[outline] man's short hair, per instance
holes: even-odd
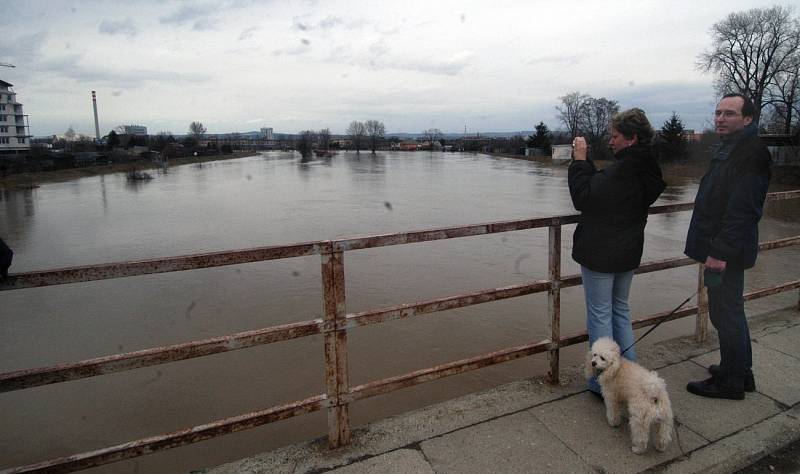
[[[726,98],[737,97],[741,98],[743,101],[742,109],[741,112],[744,117],[754,117],[755,113],[755,107],[751,99],[747,96],[741,93],[728,93],[723,95],[722,99]]]

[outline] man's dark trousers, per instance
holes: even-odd
[[[752,353],[749,329],[744,310],[744,269],[728,265],[724,271],[721,286],[707,288],[708,293],[709,311],[711,321],[718,333],[721,356],[719,379],[722,384],[737,390],[743,390],[745,376],[752,371]]]

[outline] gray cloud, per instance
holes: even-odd
[[[404,63],[396,63],[391,65],[390,68],[414,71],[438,75],[447,75],[452,76],[457,75],[468,65],[463,62],[443,62],[421,61],[411,61]]]
[[[614,90],[606,91],[605,96],[619,101],[623,108],[638,107],[644,110],[654,128],[659,129],[675,110],[681,118],[685,127],[699,131],[712,125],[711,117],[715,104],[715,97],[712,83],[703,82],[666,82],[652,83],[642,86],[631,86],[626,82]]]
[[[27,63],[34,62],[40,58],[46,41],[48,36],[46,32],[40,30],[39,32],[13,37],[7,39],[3,49],[3,62],[18,63]]]
[[[259,30],[260,28],[256,26],[252,26],[243,30],[240,34],[238,38],[238,41],[242,41],[253,37],[255,32]]]
[[[324,19],[320,21],[318,25],[320,28],[327,29],[333,28],[340,25],[345,22],[339,17],[329,16]]]
[[[295,17],[293,20],[293,27],[301,31],[306,31],[321,30],[326,31],[341,27],[347,30],[352,30],[361,28],[367,25],[369,22],[363,19],[359,19],[347,21],[340,17],[332,15],[330,15],[316,23],[307,22],[300,17]]]
[[[409,59],[396,57],[392,57],[389,49],[381,42],[375,42],[370,47],[370,56],[367,61],[367,66],[373,69],[391,69],[404,70],[439,75],[445,75],[452,76],[460,74],[463,69],[469,65],[469,62],[473,55],[468,52],[463,52],[455,54],[449,58],[443,59],[436,59],[416,58]]]
[[[205,82],[211,79],[209,75],[180,73],[172,71],[160,70],[135,69],[120,71],[99,67],[87,67],[81,64],[81,55],[67,55],[52,60],[48,60],[41,63],[41,69],[79,82],[104,83],[114,87],[129,88],[139,88],[149,81],[168,82]]]
[[[218,23],[217,20],[209,18],[205,18],[203,19],[199,19],[194,22],[192,29],[196,31],[205,31],[212,30],[216,29]]]
[[[215,28],[216,24],[216,20],[212,16],[216,10],[214,7],[208,4],[204,5],[184,4],[177,11],[159,18],[159,22],[163,24],[173,24],[182,26],[185,24],[191,24],[193,30],[201,31]]]
[[[310,40],[303,38],[300,40],[301,44],[300,45],[293,47],[275,50],[271,54],[274,56],[280,56],[284,54],[293,56],[302,55],[306,53],[310,50]]]
[[[582,54],[566,55],[550,55],[533,58],[527,61],[527,64],[531,65],[548,64],[553,64],[561,66],[573,66],[578,64],[586,58],[590,57],[590,53],[580,53]]]
[[[104,20],[99,24],[98,30],[100,33],[112,35],[122,34],[130,38],[135,37],[138,33],[138,29],[131,19],[129,17],[123,21]]]

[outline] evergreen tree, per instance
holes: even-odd
[[[530,143],[532,147],[542,149],[545,155],[550,155],[552,140],[551,134],[547,126],[541,120],[540,123],[535,126],[536,134],[530,137]]]
[[[660,132],[660,139],[658,145],[658,150],[659,154],[662,159],[670,159],[685,158],[687,150],[687,141],[685,135],[685,129],[679,116],[674,111],[671,117],[664,124]]]
[[[113,149],[114,147],[118,147],[120,144],[120,138],[117,133],[113,130],[108,134],[107,141],[107,145],[109,149]]]

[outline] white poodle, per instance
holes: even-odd
[[[656,424],[656,438],[654,444],[657,451],[664,451],[671,441],[673,425],[673,414],[665,383],[656,373],[622,357],[620,353],[620,348],[611,338],[603,337],[594,342],[587,357],[586,372],[587,378],[596,376],[601,387],[606,409],[606,417],[610,426],[619,426],[622,420],[622,408],[627,408],[631,433],[632,451],[637,454],[641,454],[647,449],[651,425]]]

